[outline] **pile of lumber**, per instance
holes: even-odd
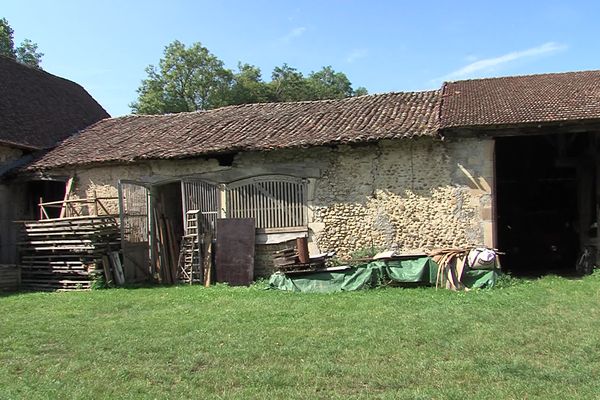
[[[120,233],[118,224],[114,217],[106,216],[82,216],[76,217],[23,222],[22,236],[19,243],[21,266],[21,288],[28,290],[66,290],[89,289],[93,281],[102,273],[107,278],[107,283],[111,283],[113,276],[116,283],[123,283],[118,251],[120,250]],[[107,270],[112,265],[113,272]]]
[[[329,258],[334,254],[321,254],[313,257],[309,257],[307,244],[307,240],[304,236],[295,240],[295,247],[291,247],[280,250],[273,253],[273,261],[275,270],[281,272],[288,274],[307,272],[311,272],[319,269],[323,269],[328,258]]]
[[[292,247],[277,251],[273,253],[273,260],[275,269],[282,272],[296,271],[301,270],[306,270],[311,267],[303,263],[300,263],[297,249],[294,247]]]
[[[155,269],[159,284],[172,284],[177,282],[178,276],[179,242],[176,235],[173,221],[166,216],[161,204],[159,203],[154,207],[155,229],[155,239],[154,243],[156,256],[155,261]]]

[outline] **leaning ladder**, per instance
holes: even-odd
[[[191,210],[186,213],[186,223],[185,232],[181,242],[181,248],[178,262],[179,272],[179,280],[190,284],[202,282],[203,275],[200,263],[199,228],[199,210]]]

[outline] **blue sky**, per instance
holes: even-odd
[[[176,39],[188,44],[199,41],[233,70],[240,61],[259,66],[268,81],[273,68],[285,62],[306,74],[327,65],[347,74],[355,87],[364,86],[372,93],[421,90],[439,87],[442,81],[494,76],[600,69],[600,2],[594,1],[458,1],[293,1],[125,1],[69,1],[1,0],[0,17],[6,17],[15,31],[15,43],[27,38],[37,43],[44,54],[42,66],[45,70],[81,84],[114,116],[129,114],[128,104],[136,98],[136,89],[145,76],[144,69],[148,64],[157,64],[166,45]]]

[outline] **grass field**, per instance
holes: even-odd
[[[262,290],[259,285],[250,288],[202,287],[142,288],[70,293],[27,293],[0,297],[0,399],[81,398],[221,398],[225,399],[276,398],[501,399],[591,399],[600,397],[600,273],[580,280],[550,277],[497,289],[460,293],[431,289],[385,289],[328,295],[298,294]]]

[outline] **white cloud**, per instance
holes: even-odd
[[[299,37],[303,35],[306,32],[307,28],[305,27],[296,27],[284,36],[280,38],[281,41],[287,43],[294,39]]]
[[[442,81],[455,80],[475,77],[479,74],[483,74],[493,72],[499,69],[500,67],[517,60],[525,58],[529,58],[554,53],[566,49],[566,45],[561,44],[554,42],[547,42],[542,45],[519,51],[512,52],[496,57],[478,60],[470,63],[446,75],[435,80],[436,81]]]
[[[363,48],[356,48],[358,49],[353,49],[348,55],[345,60],[349,63],[352,63],[360,59],[367,57],[368,53],[368,50]]]

